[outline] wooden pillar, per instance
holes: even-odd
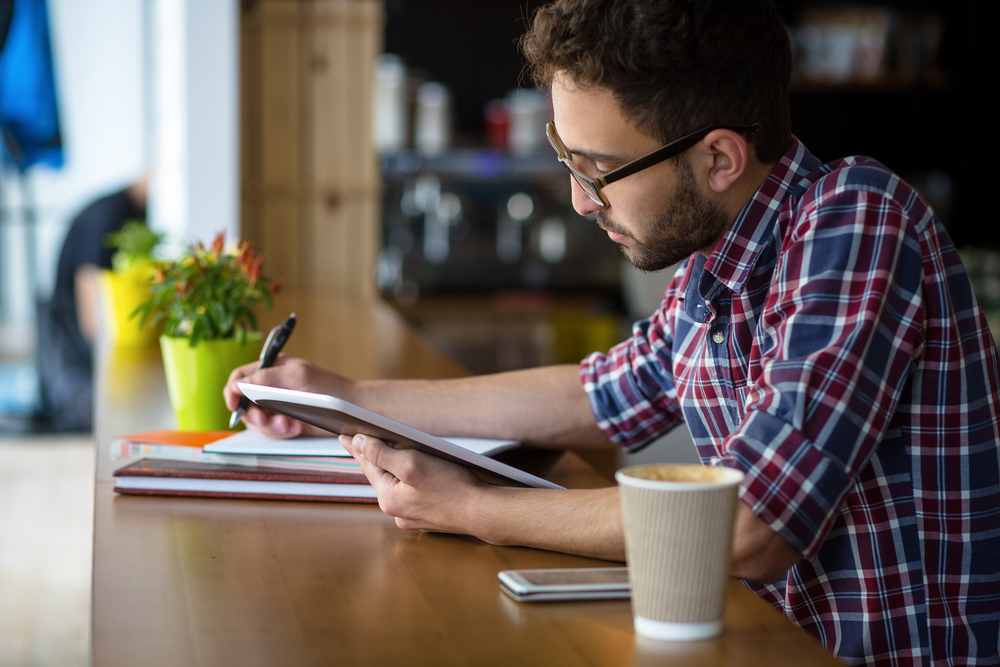
[[[328,290],[345,295],[368,296],[375,295],[374,268],[380,234],[380,184],[378,158],[371,141],[372,80],[375,61],[382,48],[383,12],[379,0],[261,0],[243,5],[241,52],[243,234],[268,256],[268,273],[292,287]]]

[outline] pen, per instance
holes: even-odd
[[[270,332],[263,346],[260,357],[261,362],[257,370],[265,369],[273,365],[277,357],[289,338],[296,324],[296,315],[294,311],[282,324],[274,327]],[[228,428],[232,429],[238,423],[249,406],[250,402],[247,397],[243,395],[236,410],[232,412]]]

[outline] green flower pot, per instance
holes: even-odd
[[[176,417],[178,430],[228,430],[230,413],[225,404],[222,391],[232,370],[258,358],[262,339],[259,333],[248,334],[242,344],[235,339],[204,340],[191,347],[187,338],[175,338],[164,335],[160,337],[160,342],[170,400]]]

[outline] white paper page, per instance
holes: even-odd
[[[216,453],[299,456],[333,456],[346,457],[350,456],[336,437],[306,437],[283,440],[271,438],[256,431],[248,429],[204,446],[204,451]],[[445,437],[444,439],[473,452],[483,455],[500,452],[518,445],[518,441],[475,438]]]
[[[209,444],[204,447],[204,451],[215,453],[300,456],[331,456],[346,457],[350,456],[336,437],[305,437],[281,440],[272,438],[253,430],[248,429]]]

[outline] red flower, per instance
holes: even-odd
[[[257,255],[253,258],[253,262],[248,273],[251,283],[255,282],[260,276],[264,259],[264,255]]]
[[[248,242],[242,245],[241,251],[237,259],[239,267],[242,273],[249,276],[256,257],[251,244]]]
[[[225,231],[221,231],[215,238],[212,244],[212,252],[214,256],[218,259],[222,257],[223,250],[224,246],[225,236]]]
[[[236,253],[228,254],[225,247],[225,233],[218,233],[207,251],[200,242],[189,246],[189,250],[177,261],[157,265],[155,271],[157,285],[150,300],[142,306],[144,323],[150,315],[165,320],[165,333],[171,336],[189,337],[193,345],[205,338],[225,338],[242,335],[255,326],[249,310],[260,304],[271,307],[272,296],[282,288],[282,282],[273,282],[263,273],[264,255],[253,250],[251,243],[236,239]],[[195,319],[202,320],[205,324],[192,334],[190,323]],[[153,308],[159,308],[159,314],[152,313]]]
[[[253,251],[250,243],[244,242],[239,245],[239,252],[237,256],[237,263],[241,270],[245,273],[248,268],[251,261],[252,261]]]

